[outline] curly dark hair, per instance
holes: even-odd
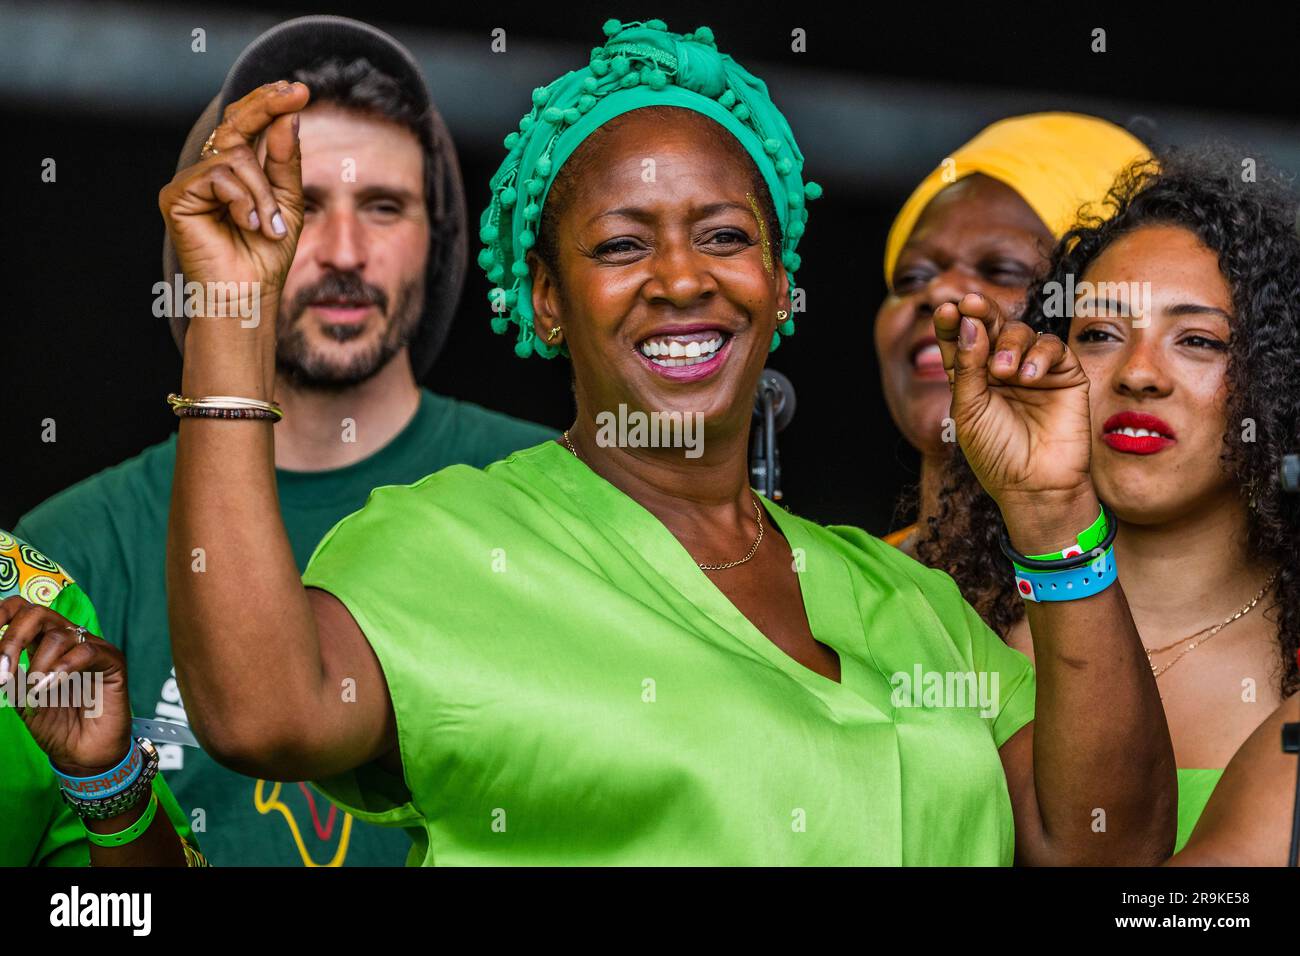
[[[1228,344],[1227,421],[1255,420],[1259,441],[1243,442],[1233,427],[1224,434],[1221,460],[1249,506],[1247,547],[1280,568],[1271,605],[1263,613],[1278,626],[1278,685],[1284,697],[1300,688],[1300,570],[1294,563],[1300,552],[1300,499],[1285,494],[1278,479],[1282,456],[1300,444],[1300,238],[1297,234],[1297,202],[1288,179],[1257,166],[1254,181],[1244,181],[1242,153],[1219,146],[1192,149],[1165,151],[1159,160],[1136,164],[1122,175],[1108,195],[1103,214],[1082,221],[1056,245],[1047,273],[1030,291],[1023,320],[1037,330],[1067,337],[1070,318],[1047,315],[1045,285],[1083,275],[1088,266],[1117,239],[1147,225],[1170,225],[1190,230],[1215,254],[1231,292],[1236,319]],[[997,506],[982,489],[959,448],[948,458],[939,511],[920,528],[916,554],[924,563],[948,571],[974,609],[1005,639],[1025,612],[1008,564],[997,541],[1004,524]]]

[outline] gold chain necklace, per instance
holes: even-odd
[[[764,531],[763,516],[761,506],[756,495],[751,491],[758,530],[757,536],[746,555],[740,559],[728,563],[715,565],[703,564],[696,564],[703,571],[719,571],[729,569],[745,563],[752,559],[756,553],[764,537]],[[567,428],[563,433],[563,441],[576,459],[582,461],[570,439]]]
[[[1274,570],[1263,586],[1251,601],[1222,622],[1211,627],[1202,629],[1186,637],[1160,648],[1146,650],[1148,661],[1156,678],[1166,672],[1194,649],[1209,640],[1226,627],[1251,611],[1267,592],[1277,577],[1280,568]],[[1209,630],[1204,639],[1192,643],[1170,662],[1162,667],[1158,667],[1151,659],[1152,655],[1169,650]]]

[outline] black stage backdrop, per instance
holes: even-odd
[[[879,90],[904,89],[918,125],[950,98],[986,88],[1034,110],[1108,104],[1107,118],[1196,116],[1213,132],[1218,116],[1269,128],[1292,150],[1300,141],[1294,70],[1295,23],[1280,9],[1138,17],[1131,11],[966,8],[948,11],[927,2],[891,11],[867,3],[844,7],[666,3],[330,4],[195,4],[196,25],[208,10],[255,22],[234,46],[241,49],[269,17],[329,12],[370,20],[405,41],[448,33],[482,41],[485,59],[492,29],[503,26],[518,49],[534,41],[597,46],[604,18],[660,17],[677,31],[708,23],[723,49],[762,75],[767,64],[791,67],[790,30],[805,28],[809,47],[796,66],[829,85],[869,81]],[[34,87],[0,88],[0,129],[4,129],[3,260],[6,299],[0,343],[4,453],[0,466],[0,528],[12,528],[20,515],[53,493],[166,437],[176,422],[162,400],[179,385],[180,363],[165,321],[151,316],[152,284],[159,279],[162,226],[156,203],[187,130],[231,64],[215,57],[205,64],[212,87],[183,108],[105,107],[102,95],[89,106],[55,94],[65,63],[44,62]],[[888,418],[880,393],[870,325],[884,291],[880,265],[886,230],[908,189],[943,156],[929,150],[908,157],[884,186],[866,169],[861,181],[823,177],[811,155],[804,176],[825,183],[827,196],[814,204],[798,280],[808,292],[808,311],[771,361],[798,387],[798,415],[781,440],[787,505],[811,519],[887,531],[899,491],[916,476],[917,459]],[[518,360],[508,339],[490,333],[485,280],[473,262],[474,242],[465,293],[447,348],[425,383],[437,391],[562,428],[573,419],[564,361]],[[508,126],[485,138],[448,118],[460,148],[472,221],[477,223]],[[984,122],[951,123],[946,148],[955,148]],[[0,5],[0,33],[36,7]],[[125,13],[176,12],[173,3],[122,4]],[[40,182],[42,158],[58,157],[58,184]],[[1092,29],[1106,28],[1109,48],[1103,57],[1090,51]],[[45,15],[75,17],[89,8],[44,4]],[[529,83],[515,90],[514,117],[527,107]],[[42,442],[43,420],[55,419],[57,442]],[[582,58],[555,63],[555,70],[580,67]],[[802,141],[801,117],[788,118]]]

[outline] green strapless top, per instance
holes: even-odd
[[[1177,772],[1178,792],[1176,853],[1183,849],[1224,771],[1223,769],[1187,769],[1179,768]]]

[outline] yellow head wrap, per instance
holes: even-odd
[[[1007,118],[990,125],[940,164],[911,194],[891,226],[885,249],[885,283],[892,286],[892,275],[900,253],[925,208],[938,193],[957,180],[980,172],[1015,189],[1057,238],[1073,225],[1082,207],[1101,203],[1119,173],[1133,162],[1150,158],[1150,151],[1134,136],[1108,121],[1084,115],[1055,112]]]

